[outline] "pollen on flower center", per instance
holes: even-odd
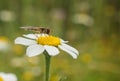
[[[0,81],[4,81],[2,77],[0,75]]]
[[[37,41],[39,45],[40,44],[43,45],[47,45],[58,46],[60,43],[60,38],[52,36],[42,36],[40,37],[39,37]]]

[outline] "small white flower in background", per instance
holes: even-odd
[[[6,10],[2,10],[1,12],[0,10],[0,19],[5,22],[10,22],[15,20],[15,15],[13,11]]]
[[[4,36],[0,36],[0,51],[4,51],[4,52],[9,50],[10,48],[9,40],[5,37]]]
[[[94,19],[90,16],[87,14],[79,13],[81,14],[75,14],[72,19],[74,23],[78,24],[82,24],[86,26],[92,26],[94,23]]]
[[[31,57],[34,56],[38,55],[44,52],[45,50],[50,56],[54,56],[59,54],[59,52],[58,48],[59,48],[64,51],[71,55],[75,60],[79,54],[79,52],[74,48],[66,44],[68,41],[65,41],[60,38],[46,34],[42,34],[42,33],[40,34],[32,34],[22,35],[25,37],[17,37],[15,40],[15,44],[21,44],[27,46],[28,46],[26,52],[27,56]]]
[[[0,81],[17,81],[17,79],[16,75],[12,73],[8,73],[0,72]]]

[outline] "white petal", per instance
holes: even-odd
[[[36,41],[28,39],[21,37],[17,37],[15,40],[15,44],[20,44],[28,46],[34,44],[36,44]]]
[[[40,45],[34,44],[36,45],[32,45],[27,48],[26,52],[27,56],[31,57],[34,56],[41,54],[44,50],[44,47],[41,45]]]
[[[25,37],[32,39],[37,39],[37,36],[34,34],[28,34],[26,35],[22,35]]]
[[[62,39],[60,39],[62,43],[68,43],[70,41],[65,41]]]
[[[4,72],[0,72],[0,76],[3,76],[5,73]]]
[[[15,74],[9,73],[5,73],[1,72],[0,75],[3,79],[5,81],[17,81],[17,78]]]
[[[57,48],[53,46],[51,46],[45,45],[44,47],[48,53],[49,55],[54,56],[58,54],[59,54],[59,52],[58,48]]]
[[[60,45],[58,47],[69,54],[75,59],[77,58],[77,55],[73,52],[65,48],[64,46]]]
[[[15,75],[11,73],[7,73],[6,75],[5,73],[4,80],[5,81],[17,81],[17,79],[16,75]]]
[[[69,45],[63,43],[62,46],[65,46],[63,47],[73,52],[78,55],[79,55],[79,54],[78,50],[77,50]]]

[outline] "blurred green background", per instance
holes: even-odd
[[[66,53],[62,51],[59,55],[55,56],[52,59],[51,72],[51,81],[57,81],[62,78],[62,81],[120,81],[120,25],[120,0],[0,0],[0,72],[8,72],[15,73],[20,81],[43,81],[44,77],[44,57],[45,56],[41,55],[35,57],[29,58],[25,55],[25,51],[26,47],[19,45],[15,45],[14,43],[14,39],[19,36],[23,36],[21,35],[29,33],[19,28],[22,26],[38,26],[47,27],[51,29],[51,34],[63,38],[69,41],[69,44],[78,49],[80,53],[79,57],[75,60],[70,56]]]

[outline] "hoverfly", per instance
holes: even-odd
[[[34,31],[35,32],[48,34],[50,33],[50,29],[49,28],[41,27],[35,27],[30,26],[26,27],[20,27],[23,29],[30,31]]]

